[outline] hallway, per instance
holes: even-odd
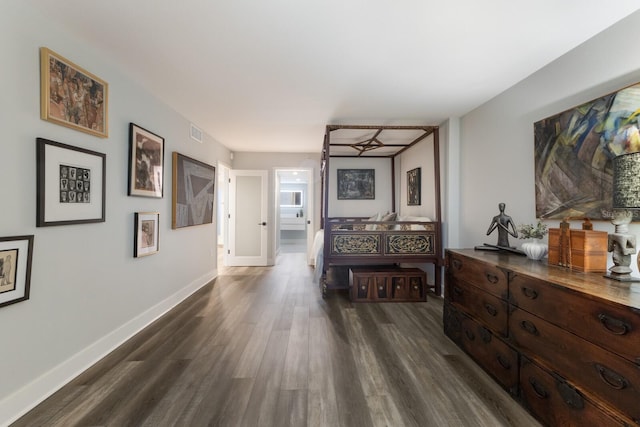
[[[282,253],[274,267],[230,267],[222,269],[219,277],[131,339],[15,423],[14,426],[232,426],[515,426],[522,427],[539,425],[445,336],[442,331],[442,299],[430,295],[427,303],[351,304],[344,294],[331,294],[323,301],[303,253]]]

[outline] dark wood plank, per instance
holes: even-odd
[[[352,304],[345,294],[335,293],[323,300],[303,254],[284,253],[273,267],[237,267],[222,269],[220,276],[143,330],[17,421],[14,426],[74,426],[78,425],[195,426],[222,425],[262,426],[403,426],[444,425],[467,426],[535,426],[539,425],[501,388],[442,333],[442,299],[431,295],[427,303]]]

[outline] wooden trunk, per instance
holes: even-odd
[[[608,242],[608,232],[589,230],[570,230],[570,237],[569,252],[566,258],[568,265],[563,265],[563,259],[561,255],[561,244],[560,229],[552,227],[549,231],[549,244],[548,263],[551,265],[559,265],[569,267],[575,270],[586,272],[607,272]]]
[[[419,302],[427,300],[427,283],[426,274],[423,270],[416,268],[402,268],[394,266],[371,266],[367,267],[350,267],[349,272],[349,282],[351,299],[355,302]]]

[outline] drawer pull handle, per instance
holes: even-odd
[[[362,285],[364,286],[361,286],[362,291],[363,290],[366,290],[366,286]]]
[[[499,363],[504,369],[509,370],[511,367],[511,363],[505,358],[501,355],[497,355],[497,360]]]
[[[599,364],[595,364],[595,367],[601,379],[608,385],[613,388],[617,390],[622,390],[628,386],[628,381],[624,377],[608,368]]]
[[[576,390],[565,382],[561,381],[557,383],[557,388],[560,395],[565,403],[570,407],[574,409],[580,410],[584,409],[584,400],[581,394]]]
[[[462,263],[461,261],[457,259],[453,259],[452,262],[452,267],[457,270],[460,270],[462,267]]]
[[[484,343],[488,343],[491,342],[492,338],[492,336],[491,332],[487,329],[483,327],[481,327],[479,331],[480,333],[481,338]]]
[[[384,287],[383,286],[379,286],[378,290],[379,288],[379,291],[383,291]]]
[[[498,283],[499,279],[498,276],[497,276],[493,274],[488,273],[486,274],[486,278],[490,283],[494,284]]]
[[[462,288],[461,288],[458,286],[454,286],[453,289],[454,293],[459,296],[460,296],[464,293]]]
[[[609,316],[601,312],[598,317],[603,326],[610,332],[616,335],[624,335],[628,333],[631,329],[630,325],[623,321]]]
[[[538,293],[536,290],[526,287],[522,287],[521,289],[523,294],[528,298],[532,299],[536,299],[538,297]]]
[[[472,331],[468,330],[465,330],[465,334],[469,340],[473,341],[474,339],[475,341],[475,335]]]
[[[529,377],[529,382],[534,392],[539,398],[544,399],[548,398],[549,394],[545,388],[533,377]]]
[[[485,303],[484,306],[486,310],[490,315],[495,317],[497,315],[498,311],[494,306],[488,303]]]
[[[533,335],[539,335],[539,332],[536,327],[532,322],[526,320],[522,320],[520,323],[521,328]]]

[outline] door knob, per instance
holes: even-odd
[[[268,224],[265,222],[261,222],[263,223],[258,223],[258,225],[266,226]]]

